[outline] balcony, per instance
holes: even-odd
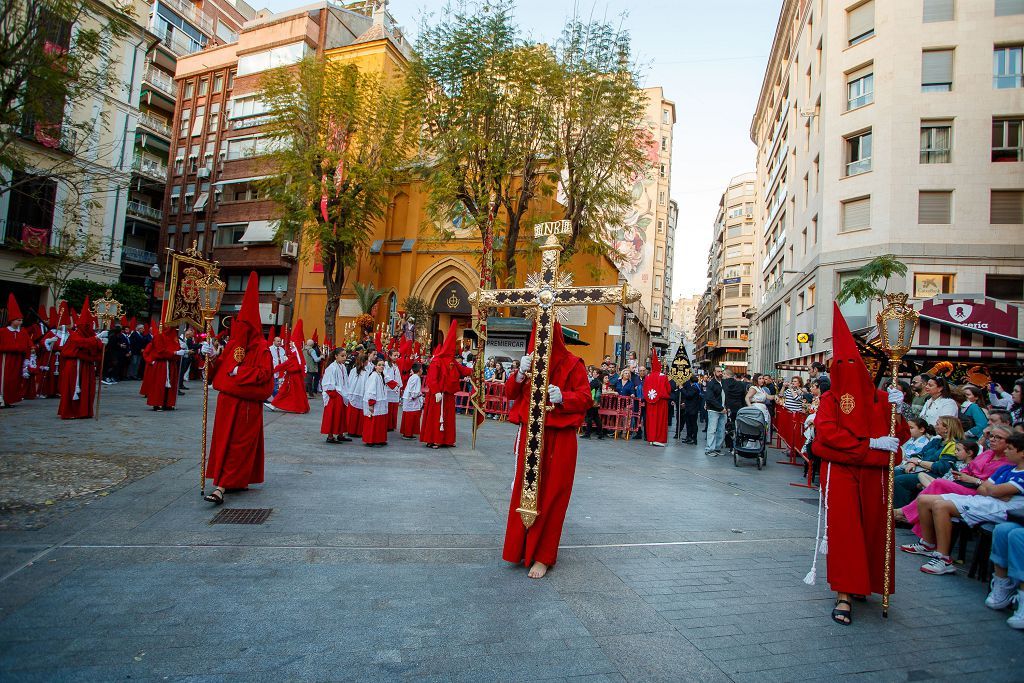
[[[127,204],[127,215],[154,223],[160,225],[163,215],[162,211],[140,203],[136,201],[129,201]]]
[[[171,127],[167,121],[152,115],[146,112],[141,113],[138,121],[139,125],[161,136],[170,142],[172,136]]]
[[[166,182],[168,174],[168,166],[156,161],[137,156],[133,159],[132,171],[161,182]]]
[[[123,247],[122,252],[122,260],[131,262],[148,266],[157,263],[157,254],[149,251],[134,247]]]
[[[205,46],[179,37],[172,31],[166,31],[154,26],[149,27],[160,39],[160,45],[168,50],[177,57],[186,56],[202,50]]]
[[[157,89],[168,96],[174,101],[176,98],[176,90],[174,84],[173,79],[163,72],[150,65],[144,73],[144,81],[149,83]]]
[[[160,4],[165,6],[177,13],[184,19],[212,37],[214,34],[214,27],[212,19],[202,13],[194,6],[181,0],[160,0]]]

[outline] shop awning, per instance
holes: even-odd
[[[262,180],[271,177],[270,175],[263,175],[259,176],[249,177],[221,180],[214,183],[214,186],[222,186],[230,184],[238,184],[252,182]]]
[[[829,350],[804,355],[780,361],[775,364],[775,368],[779,370],[802,371],[808,371],[812,363],[817,362],[826,362],[826,359],[831,357],[831,351]],[[725,364],[730,365],[727,361]]]
[[[251,221],[249,222],[243,235],[239,241],[243,243],[252,242],[273,242],[279,221],[273,220],[264,220],[262,221]]]
[[[514,318],[488,317],[487,324],[488,333],[516,333],[528,336],[532,329],[532,321],[524,318]],[[587,343],[580,340],[580,335],[576,330],[563,326],[563,337],[567,345],[588,345]]]

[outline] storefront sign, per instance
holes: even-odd
[[[1011,304],[990,298],[962,299],[937,297],[923,303],[919,313],[933,318],[976,329],[1011,337],[1017,337],[1019,309]]]

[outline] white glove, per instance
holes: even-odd
[[[870,449],[889,451],[893,452],[899,450],[899,442],[897,438],[893,436],[882,436],[884,437],[872,438],[870,440]]]
[[[329,402],[329,396],[327,392],[322,392],[322,396],[323,404],[326,408]]]
[[[442,399],[442,392],[438,392],[434,394],[434,398],[435,402],[440,403]]]
[[[231,371],[230,370],[229,376],[236,376],[238,371],[239,366],[236,365]]]
[[[53,347],[58,340],[58,337],[52,337],[44,341],[44,346],[48,351],[52,351]]]
[[[532,364],[532,354],[528,354],[521,357],[520,364],[520,368],[519,372],[524,375],[529,374]]]
[[[101,339],[105,344],[107,341],[108,336],[109,332],[107,330],[103,330],[96,334],[97,338]]]
[[[28,371],[24,371],[22,375],[23,379],[29,379],[30,375]]]
[[[898,388],[889,388],[887,391],[888,395],[888,399],[889,403],[896,404],[902,403],[904,400],[904,395],[902,390]]]
[[[549,401],[553,404],[561,404],[563,400],[561,389],[557,386],[551,385],[548,389],[548,397]]]
[[[215,350],[213,346],[208,342],[204,342],[201,347],[201,351],[204,355],[211,356],[215,354]]]
[[[184,357],[185,356],[189,354],[188,350],[182,349],[175,352],[175,355]]]

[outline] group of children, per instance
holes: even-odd
[[[348,351],[344,348],[336,348],[333,353],[333,359],[324,372],[321,382],[324,410],[321,425],[321,433],[326,435],[326,443],[344,443],[360,437],[366,447],[381,447],[386,445],[388,432],[399,429],[399,407],[401,403],[401,418],[400,433],[404,439],[415,439],[420,433],[420,418],[424,400],[422,381],[423,366],[419,363],[412,364],[408,375],[404,377],[398,362],[401,352],[392,349],[385,357],[378,357],[376,351],[359,352],[349,365]]]

